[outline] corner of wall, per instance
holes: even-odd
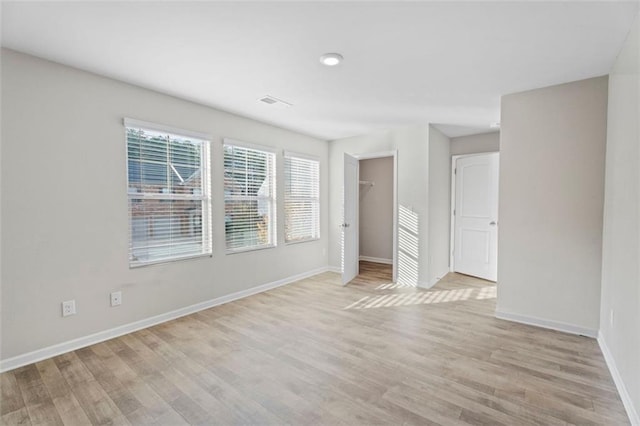
[[[632,398],[626,386],[622,376],[618,369],[614,358],[606,342],[604,335],[599,331],[597,338],[598,343],[608,368],[610,372],[626,411],[632,426],[640,426],[640,416],[634,405]]]
[[[606,362],[632,424],[640,426],[640,335],[637,330],[640,319],[640,271],[637,264],[640,253],[640,148],[638,142],[640,135],[637,118],[640,110],[640,16],[639,12],[608,76],[607,134],[602,245],[602,266],[600,304],[600,329],[598,341]]]

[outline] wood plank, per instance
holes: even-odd
[[[64,424],[89,424],[90,421],[86,414],[52,359],[37,363],[36,365],[44,383],[49,393],[53,399],[54,405]]]
[[[92,424],[128,424],[122,413],[101,386],[82,362],[78,356],[77,350],[54,358],[55,363],[70,389],[89,419]]]
[[[21,391],[13,371],[4,374],[0,375],[1,394],[0,415],[4,416],[6,414],[23,409],[25,406]]]
[[[35,425],[40,424],[59,425],[63,424],[62,420],[35,365],[32,365],[21,368],[14,374],[19,385],[29,416],[30,422]]]
[[[1,424],[6,425],[26,425],[24,426],[32,425],[29,415],[29,413],[26,407],[21,408],[7,413],[1,416]]]

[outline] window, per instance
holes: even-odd
[[[166,130],[162,126],[125,119],[127,150],[129,217],[129,265],[133,267],[179,259],[212,254],[209,180],[209,142],[205,135],[197,135],[178,130]]]
[[[257,249],[275,246],[275,153],[248,146],[234,141],[225,140],[224,147],[224,183],[226,244],[227,252],[233,252]]]
[[[319,238],[320,207],[319,196],[319,161],[290,153],[285,153],[285,196],[284,200],[285,220],[285,242],[291,243],[311,240]]]

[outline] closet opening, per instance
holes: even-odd
[[[386,275],[387,272],[393,280],[394,248],[394,157],[389,156],[374,158],[359,159],[359,219],[358,223],[359,245],[359,257],[360,269],[374,269]]]

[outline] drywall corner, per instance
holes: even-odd
[[[598,340],[632,424],[640,425],[640,325],[640,266],[638,262],[640,255],[640,125],[638,119],[640,112],[640,15],[638,15],[609,76],[606,161],[602,255],[602,273],[600,315],[600,335]]]

